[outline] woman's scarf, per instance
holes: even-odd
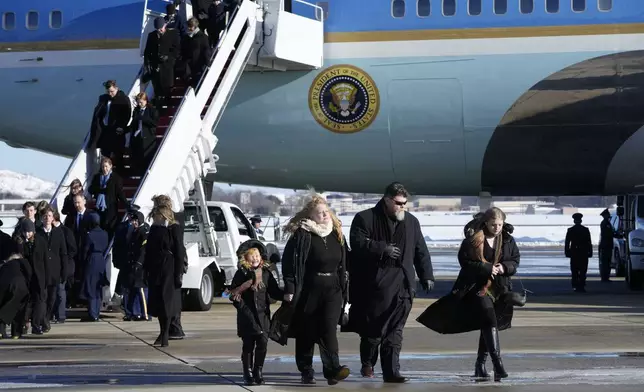
[[[106,175],[101,175],[100,178],[100,189],[99,193],[97,197],[96,205],[97,209],[101,211],[105,211],[107,209],[105,197],[105,193],[104,192],[107,186],[107,184],[111,176],[112,172],[111,171]]]
[[[319,224],[309,219],[305,219],[300,223],[300,227],[305,230],[312,233],[317,235],[323,238],[329,235],[333,230],[333,221],[331,220],[326,224]]]

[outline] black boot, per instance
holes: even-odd
[[[255,360],[253,366],[253,379],[256,385],[260,385],[264,384],[263,374],[262,372],[265,359],[266,355],[266,350],[261,350],[255,349]]]
[[[242,357],[243,375],[245,385],[253,385],[254,383],[253,377],[251,373],[253,364],[253,352],[249,353],[242,353]]]
[[[494,380],[499,381],[504,378],[508,377],[508,375],[504,368],[501,357],[500,343],[499,342],[498,331],[496,327],[491,327],[489,328],[482,329],[483,336],[485,340],[488,351],[494,367]]]
[[[475,369],[474,378],[482,378],[486,379],[490,377],[486,370],[486,362],[488,354],[487,352],[487,348],[482,331],[479,338],[479,343],[477,357],[475,365]]]

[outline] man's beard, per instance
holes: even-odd
[[[402,211],[395,212],[392,217],[394,219],[400,222],[401,221],[403,221],[405,217],[405,212],[404,210],[400,210]]]

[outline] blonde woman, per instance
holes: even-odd
[[[337,333],[337,327],[342,311],[343,299],[346,295],[346,266],[347,248],[340,221],[329,209],[325,199],[316,193],[303,209],[285,225],[284,232],[290,236],[283,254],[282,269],[285,286],[285,301],[291,302],[295,309],[288,331],[288,335],[295,338],[296,363],[301,374],[302,384],[316,384],[312,363],[315,343],[318,343],[323,369],[323,373],[329,385],[333,385],[349,376],[349,369],[339,364]]]
[[[160,334],[153,344],[167,347],[169,338],[170,326],[173,320],[177,317],[181,310],[181,293],[183,260],[185,251],[180,239],[180,226],[176,224],[173,211],[166,206],[155,206],[147,217],[153,221],[149,232],[146,245],[144,263],[143,268],[147,276],[149,297],[149,315],[159,318]]]

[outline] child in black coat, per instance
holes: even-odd
[[[241,244],[237,251],[237,256],[240,262],[239,268],[233,278],[230,291],[230,299],[237,310],[237,323],[238,335],[243,341],[242,354],[243,376],[246,385],[260,385],[264,383],[262,370],[267,351],[268,335],[270,328],[270,298],[282,299],[284,294],[270,270],[265,246],[259,241],[251,239]]]

